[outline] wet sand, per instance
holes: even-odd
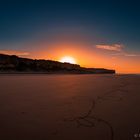
[[[18,74],[12,74],[10,75],[6,74],[4,75],[0,75],[0,140],[136,140],[140,131],[140,75],[62,75],[26,74],[22,75]]]

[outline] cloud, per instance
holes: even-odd
[[[126,51],[125,52],[124,45],[118,44],[114,44],[112,45],[96,45],[96,48],[105,50],[117,52],[113,54],[110,54],[114,56],[119,56],[132,57],[139,57],[140,55],[140,54],[130,53]]]
[[[120,56],[133,57],[139,57],[140,55],[140,54],[134,54],[123,52],[121,53],[112,54],[110,55],[116,56]]]
[[[123,47],[123,45],[118,44],[115,44],[111,45],[96,45],[96,48],[101,49],[112,51],[114,51],[121,52]]]
[[[12,50],[0,50],[0,54],[14,55],[21,56],[25,56],[29,55],[29,52],[22,51]]]
[[[136,54],[126,54],[128,53],[124,54],[124,56],[133,57],[135,57],[140,56],[140,55]]]

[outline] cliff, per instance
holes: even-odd
[[[21,72],[27,72],[50,73],[74,73],[85,74],[89,74],[110,73],[115,73],[115,70],[111,70],[100,68],[86,68],[79,66],[81,65],[66,63],[62,63],[57,61],[47,60],[35,60],[26,58],[22,58],[14,55],[10,55],[0,54],[0,72],[3,73]]]

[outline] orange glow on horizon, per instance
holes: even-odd
[[[139,58],[135,57],[131,57],[115,56],[110,55],[109,53],[103,52],[97,49],[95,49],[88,45],[90,45],[91,44],[77,43],[59,43],[53,42],[55,43],[43,43],[36,46],[41,46],[37,49],[33,52],[31,57],[35,59],[42,59],[59,61],[64,62],[74,63],[78,64],[83,67],[103,68],[111,69],[115,69],[117,72],[118,73],[140,73],[140,71]],[[65,58],[63,61],[61,61],[64,56],[69,56],[73,58],[75,60],[68,60],[68,62]]]
[[[76,61],[73,57],[69,56],[65,56],[63,57],[59,60],[59,61],[63,63],[67,63],[76,64]]]

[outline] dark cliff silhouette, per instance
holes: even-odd
[[[86,68],[79,66],[81,65],[66,63],[62,63],[57,61],[47,60],[41,60],[43,59],[35,60],[26,58],[22,58],[15,55],[10,55],[0,54],[0,72],[3,73],[22,72],[30,73],[34,72],[39,73],[72,73],[87,74],[110,73],[112,74],[115,73],[115,70],[111,70],[100,68]]]

